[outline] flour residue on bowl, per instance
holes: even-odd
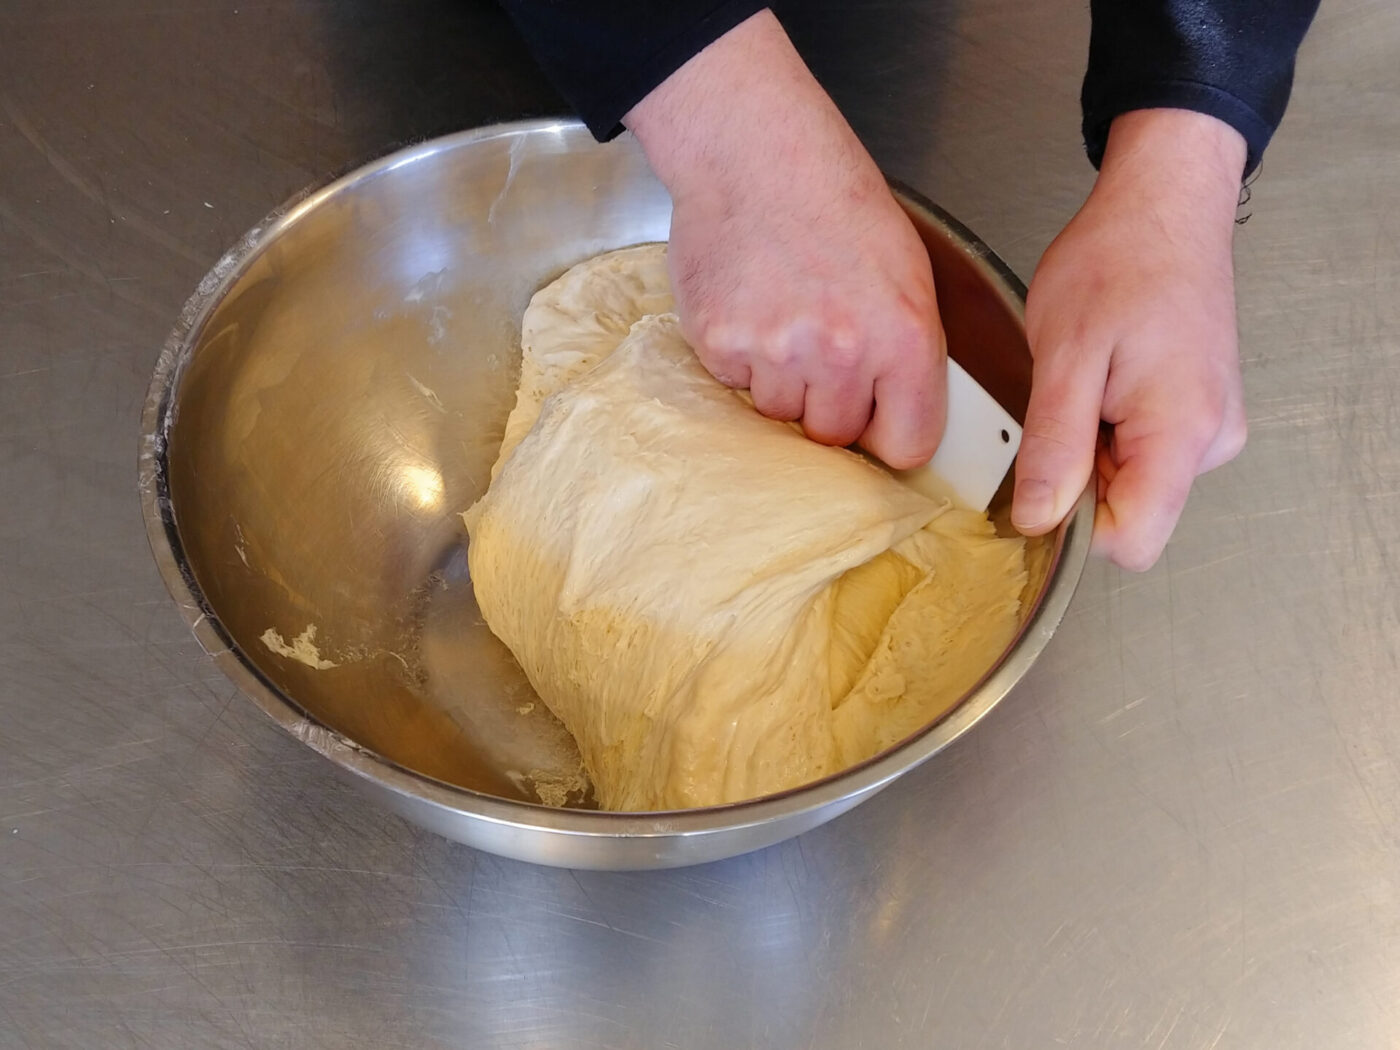
[[[505,773],[522,792],[534,794],[543,805],[559,808],[565,807],[572,801],[582,801],[587,795],[591,785],[585,769],[581,763],[573,769],[532,769],[525,773],[509,770]]]
[[[289,644],[275,628],[269,627],[260,637],[260,641],[273,653],[292,659],[318,670],[330,669],[338,666],[335,661],[323,658],[315,642],[317,625],[309,624],[304,631]]]

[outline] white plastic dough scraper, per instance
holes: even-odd
[[[957,507],[984,511],[1000,486],[1018,451],[1023,429],[961,366],[950,358],[947,362],[947,420],[942,440],[930,462],[923,467],[894,472],[897,478],[920,493],[935,499],[949,499]]]

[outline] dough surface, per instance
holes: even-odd
[[[516,656],[539,696],[575,736],[601,806],[616,810],[682,809],[738,801],[796,787],[877,754],[944,714],[990,668],[1015,634],[1025,572],[1022,540],[998,538],[984,516],[950,509],[908,489],[863,456],[810,442],[793,427],[760,417],[742,397],[713,380],[687,345],[673,313],[662,245],[647,245],[589,259],[535,295],[522,321],[522,380],[487,494],[466,512],[470,574],[484,619]]]

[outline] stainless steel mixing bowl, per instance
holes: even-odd
[[[404,816],[452,838],[500,854],[564,867],[637,868],[683,865],[742,853],[801,833],[853,807],[966,732],[1020,679],[1044,647],[1065,609],[1086,557],[1093,508],[1087,497],[1056,535],[1034,546],[1025,628],[1001,660],[951,713],[898,747],[844,773],[778,796],[705,810],[638,814],[599,813],[575,793],[568,809],[539,804],[578,774],[571,738],[536,699],[511,656],[480,621],[467,572],[461,512],[482,493],[513,395],[519,319],[531,293],[566,267],[603,250],[667,237],[671,202],[630,140],[600,146],[575,122],[532,122],[481,129],[422,144],[379,161],[275,212],[220,261],[191,298],[159,358],[144,414],[140,482],[150,540],[162,574],[202,645],[247,695],[287,730]],[[980,241],[933,206],[902,189],[899,194],[929,247],[952,354],[1017,417],[1024,414],[1029,376],[1020,283]]]

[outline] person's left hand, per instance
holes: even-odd
[[[1246,144],[1237,132],[1211,117],[1178,110],[1143,110],[1115,119],[1099,177],[1083,208],[1047,250],[1031,282],[1027,306],[1027,333],[1034,360],[1032,391],[1017,467],[1012,522],[1030,536],[1052,530],[1070,511],[1096,471],[1098,502],[1094,526],[1094,550],[1127,569],[1146,570],[1159,558],[1178,520],[1195,477],[1232,459],[1244,446],[1246,431],[1238,357],[1231,247]],[[1100,444],[1101,421],[1112,428]]]
[[[807,437],[831,445],[858,444],[898,470],[926,464],[939,443],[946,419],[945,342],[927,250],[868,152],[799,57],[774,15],[765,9],[690,58],[625,117],[674,201],[668,259],[680,322],[700,361],[721,383],[750,392],[756,410],[775,419],[799,421]]]

